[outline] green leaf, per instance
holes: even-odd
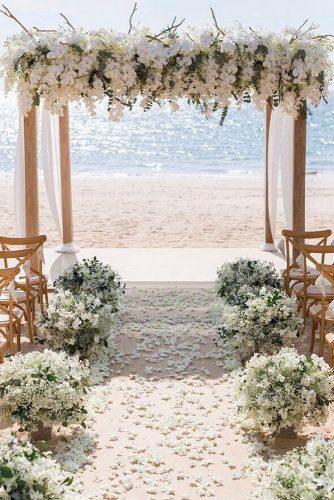
[[[0,467],[0,473],[2,477],[8,479],[13,478],[13,473],[11,468],[5,465],[1,466]]]
[[[72,484],[74,479],[72,475],[71,477],[67,477],[63,482],[62,484],[68,485],[68,486]]]
[[[53,375],[52,374],[48,374],[47,377],[46,377],[49,382],[51,382],[56,381],[56,377]]]

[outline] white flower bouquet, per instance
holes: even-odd
[[[74,295],[68,290],[64,291],[60,289],[51,299],[47,310],[38,316],[37,326],[43,339],[50,348],[57,351],[62,350],[71,355],[78,354],[83,359],[91,357],[102,342],[106,342],[106,333],[103,329],[99,328],[100,314],[100,300],[89,293],[85,294]]]
[[[37,430],[41,427],[51,427],[57,424],[65,426],[74,425],[84,425],[87,413],[86,409],[88,388],[90,384],[89,368],[76,357],[70,357],[64,352],[57,353],[49,350],[41,352],[32,352],[25,355],[18,354],[8,359],[2,366],[0,374],[0,420],[10,425],[17,423],[21,429],[28,431]]]
[[[302,320],[299,313],[296,300],[287,296],[283,291],[263,288],[258,295],[251,295],[243,307],[237,306],[230,306],[224,303],[219,307],[220,313],[218,319],[219,323],[217,332],[219,341],[229,353],[234,354],[242,361],[249,359],[254,353],[270,354],[275,352],[283,346],[289,346],[300,335],[302,327]]]
[[[77,263],[63,273],[54,283],[56,289],[68,290],[75,295],[89,294],[100,300],[100,307],[108,306],[112,312],[118,312],[120,301],[124,292],[124,288],[120,282],[120,276],[108,265],[103,264],[95,256],[91,259],[84,259],[82,263]]]
[[[4,499],[39,500],[59,500],[79,498],[73,486],[73,477],[67,474],[51,456],[50,453],[44,453],[39,451],[33,444],[28,441],[20,442],[13,434],[11,437],[0,443],[0,498]]]
[[[245,258],[239,258],[232,262],[225,263],[221,268],[217,270],[217,276],[216,287],[218,296],[222,298],[227,303],[231,305],[244,305],[252,294],[256,293],[263,287],[277,289],[281,288],[282,282],[275,268],[271,263],[258,260],[253,260]]]
[[[247,364],[239,380],[237,388],[238,404],[238,410],[243,419],[243,425],[251,430],[265,433],[271,435],[276,434],[282,429],[293,428],[297,430],[302,426],[306,418],[309,424],[320,425],[325,421],[328,413],[328,407],[334,400],[334,372],[323,359],[315,355],[308,356],[304,355],[299,355],[295,349],[284,348],[278,354],[268,357],[260,355],[254,355]]]
[[[267,480],[263,481],[263,476],[259,488],[260,492],[259,497],[263,500],[332,500],[334,496],[334,441],[328,441],[321,437],[317,437],[309,441],[304,448],[291,451],[286,454],[283,459],[277,461],[272,463],[269,469],[269,476]]]

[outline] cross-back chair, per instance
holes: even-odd
[[[41,311],[44,312],[44,304],[48,305],[48,290],[47,286],[48,280],[48,276],[43,273],[43,253],[42,248],[47,238],[44,234],[38,236],[21,238],[0,236],[0,243],[2,250],[8,250],[17,249],[17,247],[30,248],[34,250],[33,254],[27,262],[26,273],[28,280],[26,282],[26,276],[22,274],[16,279],[15,284],[16,288],[20,289],[26,292],[30,292],[36,294],[41,307]],[[5,268],[7,265],[6,260],[5,262]]]
[[[20,289],[16,286],[14,301],[14,307],[22,311],[26,322],[30,342],[33,343],[35,331],[35,302],[37,295],[29,286],[28,276],[26,272],[22,275],[22,269],[25,269],[26,264],[30,265],[30,261],[35,251],[34,247],[30,248],[26,248],[19,250],[0,250],[0,262],[4,261],[5,269],[9,263],[20,269],[21,275],[25,277],[25,289]],[[0,304],[7,306],[11,298],[10,290],[6,289],[0,295]]]
[[[328,238],[332,235],[332,231],[329,229],[316,231],[303,231],[283,230],[282,234],[285,240],[286,262],[286,268],[282,273],[283,282],[286,293],[291,296],[295,291],[304,281],[304,274],[305,270],[302,264],[300,266],[296,260],[297,256],[301,254],[301,248],[306,240],[320,246],[327,246]],[[313,284],[319,275],[318,270],[313,266],[308,265],[306,269],[306,279],[309,284]]]
[[[321,278],[319,269],[326,264],[333,264],[334,260],[334,245],[319,245],[300,245],[301,250],[303,257],[303,284],[298,288],[296,288],[296,295],[301,304],[304,318],[304,328],[306,323],[306,319],[309,315],[312,309],[314,312],[314,306],[319,305],[323,300],[330,303],[334,298],[334,286],[330,281],[320,289],[317,281]],[[311,264],[317,271],[318,275],[315,281],[311,283],[310,282],[307,275],[307,270]]]
[[[0,269],[0,295],[5,290],[10,290],[10,295],[8,303],[7,305],[0,304],[0,334],[5,338],[5,345],[9,350],[11,354],[14,354],[14,337],[16,336],[17,351],[20,351],[21,347],[20,336],[22,312],[14,307],[14,300],[13,295],[15,295],[15,291],[14,282],[15,278],[21,270],[17,267]],[[0,363],[4,362],[4,347],[2,343],[0,346]]]

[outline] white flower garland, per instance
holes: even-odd
[[[323,359],[315,355],[309,356],[299,355],[295,349],[284,348],[277,354],[270,357],[254,355],[248,363],[240,378],[237,389],[239,413],[244,420],[244,425],[252,430],[274,435],[282,428],[292,427],[299,429],[307,418],[308,424],[321,425],[327,417],[329,404],[334,402],[334,372]]]
[[[173,110],[178,109],[177,100],[182,97],[199,107],[204,113],[209,114],[218,109],[222,111],[223,120],[230,103],[254,102],[261,109],[270,98],[274,106],[281,105],[283,109],[295,116],[305,110],[304,102],[317,106],[322,98],[326,99],[332,76],[332,65],[330,57],[332,46],[327,37],[317,36],[312,29],[306,30],[287,29],[281,34],[254,32],[241,29],[236,32],[207,30],[203,32],[179,35],[176,30],[165,29],[158,37],[146,30],[134,31],[130,36],[106,30],[85,32],[81,30],[62,30],[53,32],[37,32],[30,36],[25,31],[8,39],[2,65],[7,90],[17,88],[20,110],[25,113],[42,100],[52,112],[61,114],[63,106],[69,102],[82,101],[93,112],[97,101],[107,96],[110,115],[115,121],[121,118],[125,108],[131,108],[139,96],[143,109],[149,109],[153,103],[169,102]]]

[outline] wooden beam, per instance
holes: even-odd
[[[33,106],[31,110],[24,119],[24,148],[25,170],[25,200],[26,232],[27,237],[39,235],[39,217],[38,194],[38,168],[37,145],[37,111],[36,106]]]
[[[302,117],[299,117],[294,120],[293,137],[293,164],[294,168],[293,173],[293,231],[305,231],[305,176],[306,154],[306,118]]]
[[[269,209],[269,166],[268,162],[269,158],[269,133],[272,110],[270,103],[267,103],[266,106],[265,131],[265,243],[270,249],[270,245],[273,245],[274,243],[270,222]]]
[[[292,218],[294,231],[305,231],[305,176],[306,154],[306,118],[299,117],[294,120],[293,133],[293,209]],[[295,261],[299,253],[295,248],[293,254],[293,260]],[[299,243],[304,243],[304,240],[300,240]]]
[[[69,111],[68,106],[63,106],[63,116],[59,117],[60,150],[61,189],[62,216],[63,236],[63,244],[73,243],[73,230],[72,207],[71,169],[70,160],[70,146],[69,123]]]

